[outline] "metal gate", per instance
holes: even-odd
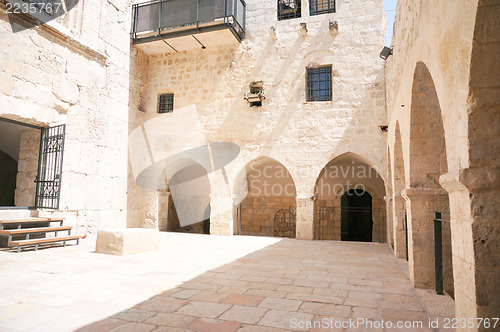
[[[291,206],[268,205],[264,206],[248,205],[242,205],[237,206],[237,235],[258,235],[242,230],[242,216],[246,214],[251,214],[257,218],[261,216],[267,216],[267,219],[273,221],[272,226],[272,231],[270,231],[268,235],[260,235],[263,236],[284,237],[295,238],[296,234],[296,210],[295,206]]]
[[[64,145],[66,124],[53,127],[41,129],[41,135],[39,152],[38,173],[35,180],[36,184],[36,192],[35,207],[39,208],[58,209],[60,201],[61,182]]]
[[[315,215],[314,232],[314,238],[318,240],[336,240],[340,241],[342,238],[342,219],[346,213],[352,212],[361,213],[371,212],[373,224],[372,233],[372,242],[385,243],[386,241],[386,215],[384,210],[375,208],[346,208],[326,206],[321,206],[317,208]]]

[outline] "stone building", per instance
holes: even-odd
[[[499,317],[499,254],[499,119],[498,112],[500,67],[497,62],[500,0],[441,1],[433,0],[399,0],[391,56],[385,61],[378,56],[384,45],[385,18],[381,0],[235,0],[147,2],[86,0],[65,2],[75,6],[66,14],[40,25],[30,14],[7,14],[9,1],[0,1],[0,168],[0,217],[61,216],[81,234],[107,228],[148,227],[155,224],[160,230],[232,235],[279,236],[310,240],[344,240],[388,243],[397,257],[408,258],[410,277],[416,287],[434,288],[434,219],[452,221],[443,223],[443,276],[445,292],[455,297],[457,318]]]
[[[455,298],[457,318],[483,318],[500,316],[500,298],[496,290],[500,287],[500,254],[499,201],[500,193],[498,160],[500,144],[499,130],[500,70],[498,55],[500,50],[499,27],[500,1],[416,1],[400,0],[398,4],[393,40],[394,54],[387,60],[386,75],[387,117],[389,122],[388,145],[388,177],[391,183],[387,202],[394,227],[393,245],[395,254],[399,257],[408,256],[410,277],[416,287],[433,287],[435,283],[434,272],[434,225],[435,212],[440,212],[443,219],[452,221],[443,225],[443,246],[448,246],[448,264],[444,256],[445,287]]]

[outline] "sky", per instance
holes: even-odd
[[[388,22],[388,26],[385,45],[390,47],[393,31],[393,27],[394,19],[396,12],[396,8],[397,0],[383,0],[384,10],[387,17]]]

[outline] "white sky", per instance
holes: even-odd
[[[384,10],[387,17],[388,23],[388,27],[386,37],[386,46],[390,46],[393,32],[393,26],[397,1],[398,0],[383,0],[384,6]]]

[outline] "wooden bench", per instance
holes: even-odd
[[[76,242],[77,246],[79,243],[80,236],[75,235],[73,236],[59,237],[28,240],[10,241],[8,242],[8,246],[11,247],[16,247],[17,245],[17,252],[19,253],[23,247],[31,246],[35,245],[35,251],[39,249],[38,248],[39,244],[53,243],[62,241],[64,247],[66,246],[66,242],[69,241],[76,240]]]

